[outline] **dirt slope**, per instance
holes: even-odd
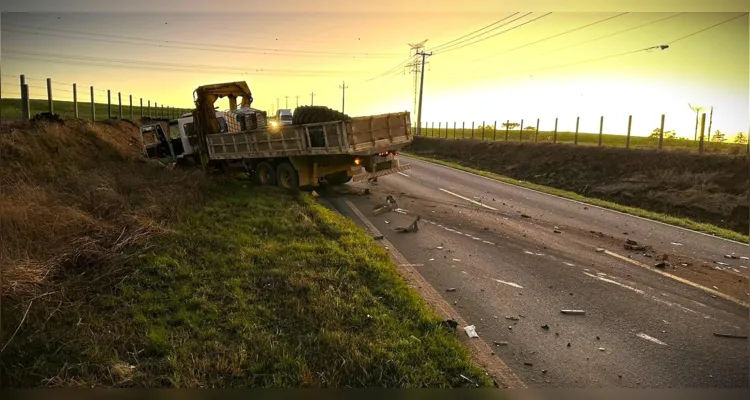
[[[748,161],[745,156],[701,155],[672,151],[664,152],[547,144],[489,142],[425,138],[416,138],[407,150],[414,154],[456,162],[466,166],[569,191],[679,217],[685,217],[748,234]]]

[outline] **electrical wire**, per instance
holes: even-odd
[[[148,70],[154,67],[161,67],[178,68],[182,70],[192,70],[217,72],[218,71],[233,73],[247,73],[248,69],[215,66],[209,65],[183,64],[150,61],[117,59],[97,57],[81,56],[59,54],[30,52],[12,49],[3,49],[4,58],[16,59],[20,56],[42,57],[58,59],[66,59],[80,61],[90,63],[115,63],[138,66],[148,66]],[[313,70],[255,69],[256,73],[268,72],[273,73],[305,75],[348,74],[368,73],[365,71],[317,71]]]
[[[579,46],[610,37],[623,33],[638,29],[660,22],[682,15],[687,14],[686,12],[680,12],[682,13],[677,13],[658,20],[652,21],[646,23],[622,30],[618,31],[602,36],[598,37],[574,44],[567,46],[559,48],[546,52],[538,54],[535,57],[546,55],[558,52],[564,50]]]
[[[470,40],[477,39],[475,42],[478,42],[495,36],[506,31],[502,31],[492,36],[481,38],[482,36],[495,31],[512,23],[522,19],[534,13],[529,11],[528,13],[504,23],[492,29],[473,36],[459,42],[443,48],[435,50],[436,49],[430,49],[431,52],[435,52],[439,53],[441,52],[450,50],[473,42]]]
[[[64,34],[12,29],[6,29],[5,25],[14,25],[5,23],[2,30],[19,33],[76,39],[109,43],[115,43],[142,46],[207,51],[226,53],[230,51],[236,53],[263,55],[309,57],[330,57],[353,58],[391,58],[397,56],[395,53],[353,53],[331,52],[319,52],[299,50],[289,50],[268,48],[237,46],[189,42],[173,41],[166,41],[162,44],[157,43],[152,39],[139,38],[114,35],[86,33],[74,33],[78,35],[88,35],[88,37],[74,36]],[[94,36],[121,38],[120,40],[110,39],[106,39]],[[32,29],[51,29],[38,27]],[[66,30],[66,32],[78,32],[76,31],[70,31]],[[142,42],[133,42],[134,40]]]
[[[507,17],[506,17],[484,27],[474,31],[470,33],[448,42],[444,43],[433,48],[428,51],[435,51],[450,44],[465,38],[480,31],[484,30],[503,21],[516,15],[520,12],[516,12]]]
[[[528,24],[548,16],[552,14],[551,12],[541,16],[525,22],[508,29],[487,37],[478,40],[473,42],[467,43],[458,47],[450,48],[446,50],[445,49],[435,54],[441,54],[466,47],[497,36]]]
[[[532,42],[507,50],[474,60],[471,62],[476,62],[504,54],[529,46],[536,44],[555,38],[574,32],[620,17],[630,13],[628,12],[624,12],[619,14],[602,19],[595,22],[574,28],[557,34]]]
[[[688,38],[703,32],[710,29],[714,28],[748,14],[749,13],[745,12],[729,19],[725,20],[721,22],[695,32],[689,34],[669,42],[669,44],[672,44],[677,42]]]

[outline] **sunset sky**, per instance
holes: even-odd
[[[713,130],[719,129],[729,136],[748,131],[750,106],[748,15],[678,41],[673,41],[741,14],[741,12],[688,13],[661,20],[681,12],[633,12],[615,17],[623,12],[553,12],[538,10],[525,17],[527,7],[517,4],[520,11],[502,11],[510,6],[480,12],[469,7],[467,12],[434,11],[420,14],[389,8],[387,13],[349,11],[345,13],[268,11],[268,2],[262,12],[212,13],[177,12],[143,13],[4,13],[0,22],[2,54],[2,97],[18,97],[18,74],[26,74],[34,98],[45,96],[44,78],[53,78],[56,99],[71,99],[69,83],[78,82],[80,101],[88,101],[88,85],[179,107],[190,107],[194,88],[203,84],[240,80],[248,81],[255,99],[254,106],[270,111],[278,101],[283,109],[287,95],[289,108],[310,103],[310,92],[315,92],[315,104],[341,109],[341,82],[346,81],[346,112],[353,116],[412,110],[413,78],[403,67],[393,69],[409,57],[409,44],[427,39],[426,51],[434,50],[425,74],[423,121],[488,122],[525,119],[524,125],[534,125],[540,117],[542,130],[551,130],[555,117],[560,118],[560,130],[574,130],[576,116],[581,117],[581,131],[598,132],[599,116],[605,116],[605,133],[626,133],[628,115],[633,115],[633,135],[644,135],[659,126],[660,114],[666,114],[666,130],[675,129],[680,136],[693,138],[694,116],[687,103],[714,108]],[[665,44],[671,45],[667,50],[650,50],[592,62],[586,61]],[[566,34],[561,33],[610,17],[615,18]],[[511,17],[465,38],[458,39],[507,17]],[[521,27],[502,32],[538,17]],[[103,102],[107,93],[96,92]],[[532,44],[556,34],[563,35]]]

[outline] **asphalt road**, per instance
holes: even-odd
[[[714,333],[748,335],[749,315],[747,307],[663,275],[668,272],[748,302],[747,259],[724,259],[725,255],[750,256],[749,246],[536,192],[402,156],[402,163],[412,163],[412,170],[381,178],[376,186],[366,183],[348,184],[339,194],[325,195],[338,211],[361,223],[348,204],[354,205],[459,313],[470,324],[475,325],[480,338],[495,348],[495,353],[531,388],[748,388],[750,383],[748,338],[716,337]],[[402,211],[373,216],[372,209],[390,194],[397,200]],[[626,251],[622,245],[629,239],[653,247],[653,251]],[[398,233],[394,228],[407,226],[420,214],[420,230],[415,233]],[[670,266],[662,270],[651,267],[666,253]],[[562,309],[585,310],[585,315],[563,315]],[[370,195],[353,194],[366,187]]]

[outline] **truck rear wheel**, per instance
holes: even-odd
[[[291,164],[287,162],[282,162],[277,168],[277,182],[278,186],[288,190],[297,190],[299,187],[299,181],[297,172]]]
[[[276,172],[271,164],[266,162],[261,162],[256,166],[255,171],[255,176],[258,183],[265,186],[276,185]]]
[[[343,185],[349,182],[353,178],[348,175],[347,171],[340,171],[335,173],[326,175],[325,178],[326,182],[332,185]]]

